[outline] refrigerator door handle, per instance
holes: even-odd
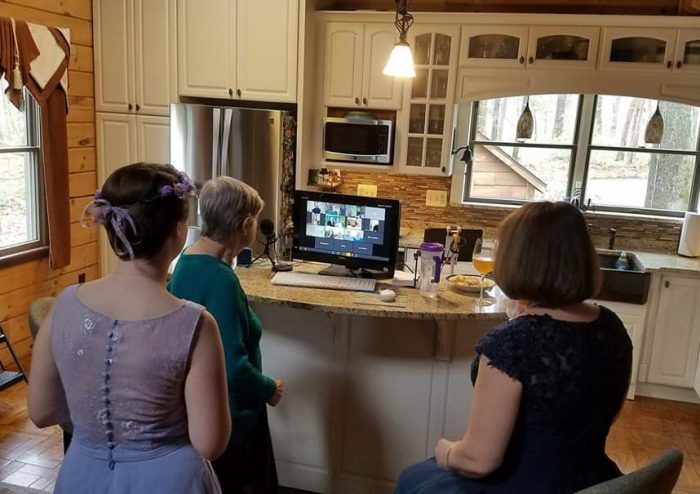
[[[220,171],[219,175],[225,175],[225,170],[227,170],[229,165],[229,160],[228,155],[230,138],[231,134],[231,130],[233,118],[233,109],[224,109],[223,138],[221,156]]]
[[[211,174],[211,178],[215,178],[219,175],[219,171],[221,167],[220,156],[221,128],[221,108],[213,108],[212,111],[213,124],[212,131],[212,153]]]

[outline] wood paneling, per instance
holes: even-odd
[[[0,0],[0,16],[8,16],[36,23],[71,29],[71,55],[69,77],[69,99],[68,128],[71,207],[71,263],[63,269],[50,270],[47,257],[0,269],[0,323],[7,331],[13,347],[22,359],[27,359],[31,355],[32,341],[28,333],[27,316],[29,305],[35,298],[48,294],[56,294],[67,285],[77,282],[79,273],[85,273],[88,279],[97,278],[97,233],[94,228],[82,229],[78,222],[84,206],[90,200],[96,188],[95,127],[94,87],[92,37],[92,9],[91,0]],[[7,355],[0,352],[0,359],[7,363]]]
[[[0,0],[0,16],[9,17],[13,17],[34,23],[69,28],[71,31],[71,43],[79,44],[87,46],[92,46],[92,22],[88,20],[53,13],[48,11],[49,6],[56,6],[61,4],[63,0],[36,0],[31,3],[42,4],[45,10],[41,10],[11,3],[7,0]],[[24,4],[24,1],[16,0],[18,4]]]
[[[700,0],[540,0],[414,0],[409,3],[409,10],[415,11],[482,12],[491,12],[589,14],[657,15],[682,15],[697,14],[700,9]],[[339,10],[371,9],[393,11],[395,7],[395,0],[336,0],[333,8]]]

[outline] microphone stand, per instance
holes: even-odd
[[[251,263],[251,265],[263,257],[267,257],[272,265],[271,269],[273,272],[286,271],[291,271],[293,267],[291,264],[281,263],[277,263],[274,259],[271,253],[271,247],[275,244],[278,239],[278,236],[273,234],[273,235],[267,237],[265,243],[264,249],[262,253],[257,256]]]

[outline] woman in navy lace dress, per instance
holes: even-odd
[[[620,469],[605,454],[606,437],[623,404],[631,373],[632,344],[620,319],[609,309],[586,302],[595,295],[599,286],[599,271],[597,257],[582,214],[570,204],[541,202],[524,206],[504,220],[499,229],[499,242],[494,273],[497,283],[510,298],[518,300],[519,316],[491,330],[476,346],[477,356],[472,367],[473,397],[467,430],[462,438],[455,441],[440,439],[435,449],[435,457],[409,467],[400,475],[395,492],[399,494],[464,493],[568,494],[621,475]]]

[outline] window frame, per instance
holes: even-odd
[[[594,211],[638,215],[648,215],[668,217],[683,217],[686,211],[696,211],[700,198],[700,130],[695,151],[670,150],[663,148],[641,148],[593,145],[592,140],[595,122],[595,112],[599,95],[591,94],[580,94],[574,136],[574,142],[570,145],[509,142],[481,141],[475,139],[478,115],[478,101],[467,102],[464,106],[466,132],[462,134],[467,136],[466,144],[473,150],[474,145],[485,145],[504,147],[523,147],[551,149],[571,149],[572,156],[567,187],[567,197],[580,199],[582,206],[587,202],[587,182],[590,163],[591,152],[600,150],[605,151],[637,152],[653,154],[669,154],[696,157],[687,209],[682,211],[615,206],[592,203],[589,211]],[[453,192],[458,192],[460,204],[502,205],[517,206],[526,204],[531,201],[470,197],[473,164],[467,166],[457,161],[453,155],[455,175],[460,177],[458,185],[453,182]],[[455,132],[460,132],[458,127]]]
[[[39,106],[25,88],[23,98],[24,112],[26,116],[27,145],[22,146],[4,147],[0,146],[0,154],[21,153],[27,153],[29,160],[28,186],[29,191],[27,204],[28,210],[32,211],[35,221],[30,225],[31,233],[37,239],[5,247],[0,247],[0,265],[21,260],[25,260],[45,254],[48,249],[46,210],[44,188],[45,187],[42,163],[40,120],[41,116]]]

